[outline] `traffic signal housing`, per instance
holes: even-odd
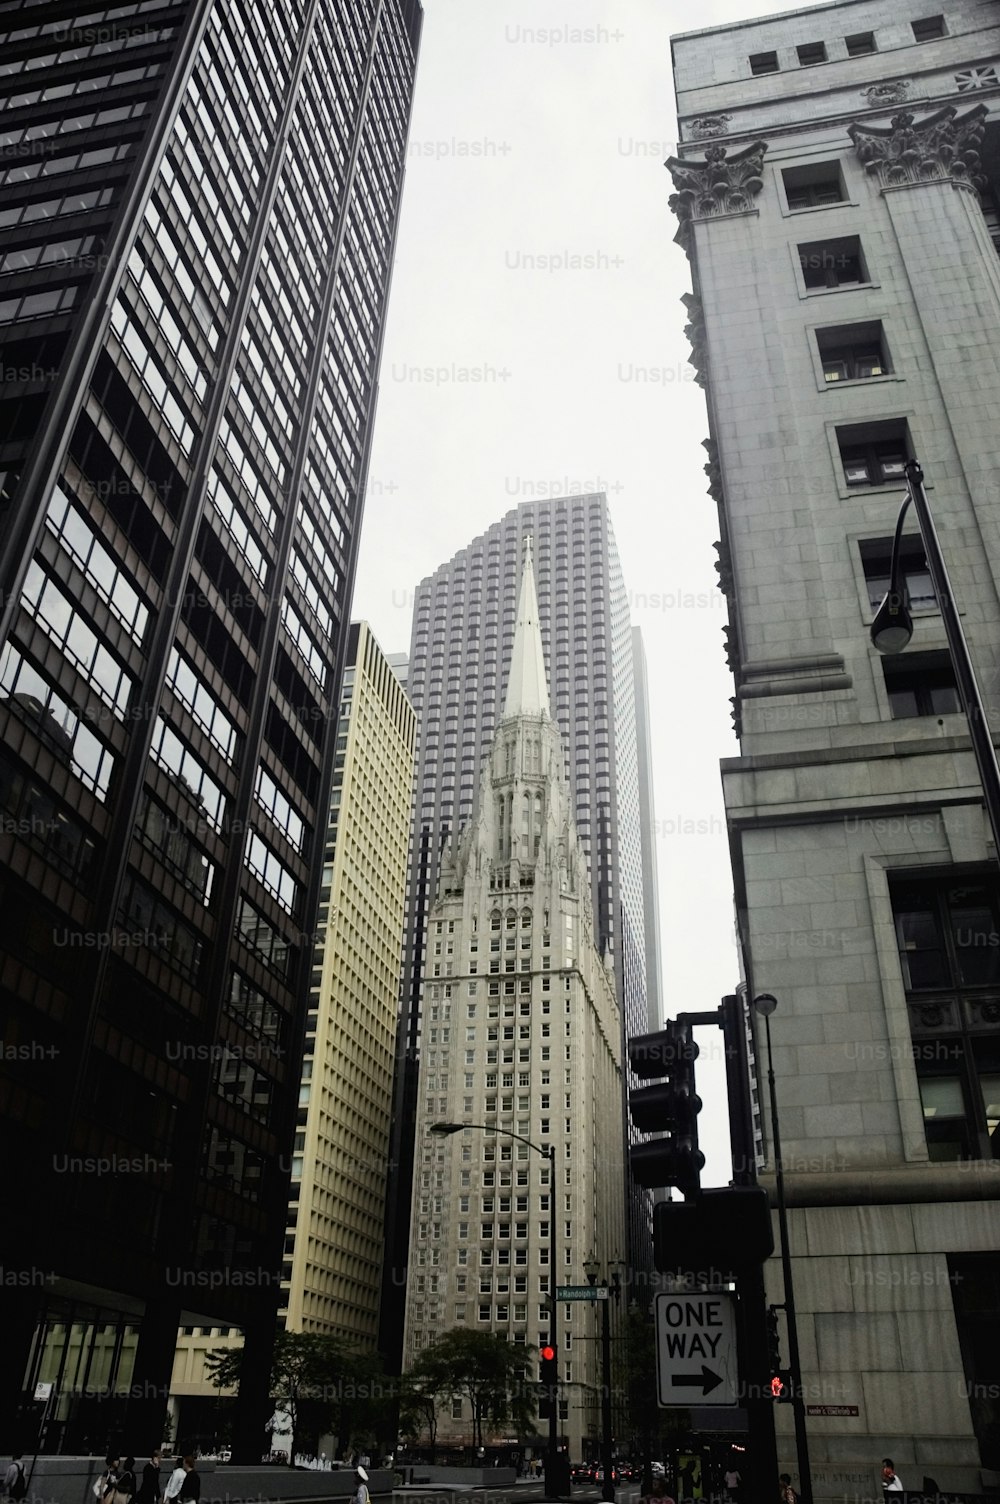
[[[678,1020],[656,1033],[637,1037],[628,1043],[629,1064],[634,1077],[657,1083],[631,1090],[628,1102],[633,1123],[641,1132],[670,1135],[634,1146],[630,1152],[631,1171],[634,1182],[648,1188],[675,1186],[689,1199],[700,1191],[700,1172],[706,1162],[698,1147],[697,1116],[703,1106],[696,1092],[694,1066],[699,1052],[690,1023]]]
[[[761,1186],[729,1186],[703,1190],[695,1200],[661,1202],[653,1207],[654,1266],[659,1273],[701,1271],[739,1275],[763,1264],[773,1254],[774,1242],[767,1192]],[[776,1355],[772,1366],[781,1366]]]
[[[556,1348],[551,1345],[543,1345],[540,1349],[540,1382],[551,1393],[558,1384],[558,1361]]]

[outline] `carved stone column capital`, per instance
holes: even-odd
[[[980,159],[977,149],[983,138],[987,107],[981,104],[959,117],[954,107],[948,105],[917,124],[910,112],[901,112],[893,117],[888,127],[854,122],[847,128],[858,155],[868,174],[876,178],[883,188],[943,179],[959,180],[978,190],[986,184],[980,169]]]
[[[671,158],[665,164],[678,191],[669,198],[669,206],[681,221],[677,239],[686,245],[692,221],[751,211],[756,197],[763,186],[762,169],[767,142],[760,140],[729,157],[725,147],[717,145],[707,148],[704,162]]]

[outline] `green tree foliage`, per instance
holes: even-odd
[[[483,1421],[490,1420],[499,1426],[510,1421],[521,1431],[532,1432],[538,1389],[526,1376],[529,1359],[535,1351],[534,1347],[510,1344],[500,1336],[455,1326],[422,1352],[410,1378],[425,1396],[433,1396],[436,1404],[441,1400],[460,1398],[469,1401],[472,1412],[472,1449],[483,1446]]]
[[[301,1440],[310,1439],[314,1450],[320,1434],[333,1427],[341,1456],[354,1438],[366,1441],[375,1435],[392,1396],[377,1357],[353,1348],[336,1338],[308,1333],[281,1332],[276,1335],[272,1361],[270,1396],[276,1406],[288,1414],[292,1430],[291,1459],[301,1450]],[[217,1389],[238,1388],[243,1358],[243,1348],[216,1349],[206,1354],[206,1371]]]

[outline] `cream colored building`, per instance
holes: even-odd
[[[415,719],[411,704],[366,622],[351,624],[338,734],[330,822],[318,925],[323,941],[314,961],[297,1131],[294,1144],[280,1315],[287,1329],[337,1336],[363,1347],[375,1348],[382,1267],[397,1003],[414,761]],[[179,1336],[171,1393],[173,1414],[185,1396],[204,1398],[216,1395],[205,1374],[204,1355],[210,1349],[239,1343],[239,1334],[196,1328]]]
[[[314,971],[300,1099],[300,1125],[295,1138],[286,1249],[286,1329],[333,1335],[375,1347],[382,1266],[399,969],[402,941],[415,742],[415,717],[410,703],[367,623],[352,624],[338,734],[329,839],[318,923],[326,938]]]
[[[471,822],[444,857],[438,895],[428,919],[404,1364],[412,1369],[424,1349],[450,1328],[465,1326],[537,1348],[550,1337],[550,1218],[557,1220],[556,1284],[584,1284],[584,1262],[595,1255],[605,1267],[625,1248],[621,1118],[620,1020],[610,961],[595,949],[589,873],[573,819],[560,732],[550,712],[529,543],[505,705],[483,772]],[[558,1345],[562,1389],[560,1429],[573,1460],[595,1451],[600,1428],[599,1390],[600,1350],[591,1306],[560,1303]],[[454,1402],[439,1418],[438,1445],[470,1443],[469,1403]],[[487,1124],[495,1133],[472,1128],[446,1139],[429,1135],[430,1124],[441,1121]],[[546,1159],[507,1133],[555,1148],[554,1186]],[[487,1441],[497,1445],[514,1433],[505,1428]],[[538,1453],[548,1425],[540,1418]]]

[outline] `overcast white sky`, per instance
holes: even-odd
[[[635,623],[642,628],[650,667],[665,1014],[713,1007],[738,981],[718,759],[735,754],[722,633],[726,613],[713,568],[719,526],[704,474],[705,402],[688,362],[681,294],[690,291],[689,263],[675,244],[665,158],[675,150],[676,132],[669,36],[797,6],[794,0],[700,0],[696,6],[653,0],[425,0],[425,21],[353,616],[368,618],[386,651],[408,650],[413,586],[517,503],[537,495],[607,491]],[[721,1058],[698,1068],[708,1183],[725,1183],[729,1172]]]

